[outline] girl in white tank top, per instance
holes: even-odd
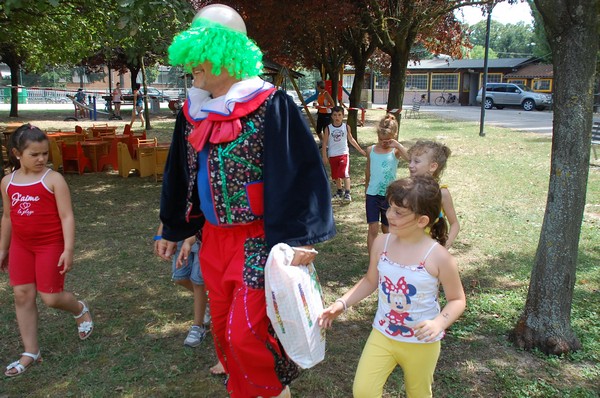
[[[395,181],[387,188],[386,197],[390,205],[386,213],[389,223],[389,234],[378,236],[373,243],[367,274],[343,296],[323,311],[319,321],[322,327],[329,328],[334,319],[347,309],[378,290],[378,307],[370,337],[366,344],[359,363],[354,384],[354,397],[379,396],[388,376],[396,365],[400,365],[404,371],[406,389],[408,396],[431,397],[431,384],[439,353],[440,340],[444,337],[445,331],[464,311],[466,300],[455,260],[443,246],[447,237],[447,224],[440,218],[441,196],[438,183],[430,176],[422,177],[411,177]],[[440,310],[438,299],[438,287],[441,282],[447,304]],[[430,228],[430,235],[426,234],[425,229]]]

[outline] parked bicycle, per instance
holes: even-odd
[[[445,92],[442,92],[442,94],[434,100],[435,105],[440,106],[447,104],[451,104],[457,102],[457,96],[451,93],[447,93],[447,96]]]

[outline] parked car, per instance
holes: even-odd
[[[164,95],[161,91],[153,87],[148,87],[148,95],[150,100],[156,98],[160,101],[163,102],[163,101],[167,102],[171,99],[168,95]],[[123,89],[122,92],[123,99],[126,101],[133,101],[133,96],[131,89]],[[139,89],[142,94],[144,93],[143,87]]]
[[[486,96],[484,104],[485,109],[491,109],[495,107],[502,110],[506,106],[520,106],[526,111],[532,111],[533,109],[542,110],[552,105],[552,96],[549,94],[534,92],[529,88],[521,84],[505,83],[488,83],[486,87]],[[480,104],[482,100],[482,89],[480,89],[475,100]]]

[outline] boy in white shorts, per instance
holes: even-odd
[[[325,128],[322,149],[322,157],[325,167],[329,161],[331,171],[331,175],[336,184],[337,192],[332,196],[332,200],[342,200],[347,203],[351,202],[350,189],[349,160],[349,149],[348,142],[365,157],[367,153],[361,148],[352,135],[349,126],[343,122],[344,115],[344,111],[343,107],[337,106],[332,108],[332,112],[331,117],[332,123]],[[342,180],[344,185],[344,192],[342,189]]]

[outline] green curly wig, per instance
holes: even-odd
[[[192,68],[206,61],[213,64],[212,74],[220,75],[222,67],[226,69],[231,76],[241,79],[257,76],[262,73],[262,53],[256,44],[243,33],[236,31],[204,18],[197,18],[189,29],[177,35],[168,49],[169,61],[172,65],[183,65],[186,71],[191,73]]]

